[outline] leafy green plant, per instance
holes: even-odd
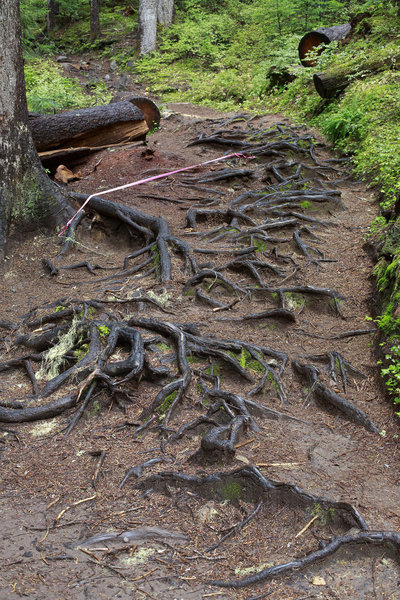
[[[377,215],[373,220],[370,226],[369,227],[368,232],[366,235],[366,239],[369,239],[371,237],[376,236],[380,238],[384,232],[385,228],[388,226],[388,222],[384,216],[382,215]]]
[[[31,48],[34,43],[35,39],[39,36],[45,25],[46,13],[46,8],[44,0],[20,0],[20,4],[21,22],[23,37],[25,48]]]
[[[101,325],[96,327],[99,332],[100,336],[105,338],[106,336],[107,338],[110,333],[110,329],[106,326],[101,326]]]
[[[386,387],[395,405],[400,405],[400,343],[395,343],[390,348],[389,352],[385,354],[386,366],[381,369],[381,375],[385,382]],[[400,418],[400,411],[396,413]]]

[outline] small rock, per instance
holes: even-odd
[[[316,586],[325,586],[326,584],[326,582],[324,578],[320,576],[316,576],[312,578],[312,584]]]
[[[126,74],[123,74],[119,81],[119,85],[120,89],[126,89],[127,79],[127,78]]]
[[[57,63],[58,62],[61,63],[65,62],[69,62],[69,61],[68,57],[64,55],[61,55],[56,58]]]
[[[117,64],[115,60],[112,60],[110,63],[110,70],[112,71],[116,71],[118,68]]]

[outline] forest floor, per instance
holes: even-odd
[[[173,275],[163,283],[160,256],[149,233],[89,210],[67,252],[60,259],[56,233],[13,239],[6,265],[1,302],[0,415],[60,399],[60,389],[46,399],[39,393],[32,398],[32,384],[46,385],[38,373],[44,348],[58,343],[58,328],[82,327],[59,368],[68,369],[92,346],[88,333],[95,322],[104,349],[113,323],[124,329],[107,363],[119,365],[133,353],[123,335],[136,330],[144,342],[146,366],[134,377],[102,379],[96,369],[64,380],[62,393],[83,394],[94,383],[85,411],[68,436],[65,432],[78,410],[75,406],[50,419],[24,423],[2,423],[0,431],[0,545],[1,551],[0,600],[22,597],[58,600],[157,598],[172,600],[212,598],[291,600],[394,600],[399,595],[399,570],[392,544],[364,543],[360,530],[399,532],[400,527],[398,426],[381,388],[374,349],[373,325],[364,320],[372,308],[372,261],[365,248],[365,235],[377,208],[373,194],[348,171],[322,140],[278,115],[234,116],[187,104],[166,105],[160,129],[145,142],[99,152],[78,168],[81,178],[66,189],[89,194],[239,152],[253,158],[230,158],[109,195],[105,198],[166,220],[173,234],[167,244]],[[299,559],[324,547],[331,539],[351,534],[357,543],[344,545],[329,557],[284,574],[268,574],[267,568]],[[261,572],[266,580],[228,589],[207,583],[216,580],[237,582]],[[24,347],[48,331],[54,334],[50,344]],[[149,406],[168,384],[171,393],[149,412]],[[41,262],[45,257],[60,269],[53,277]],[[61,269],[88,260],[95,272],[84,267]],[[147,260],[137,253],[148,244]],[[125,267],[123,258],[136,252]]]

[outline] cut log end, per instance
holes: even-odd
[[[324,44],[329,44],[330,42],[329,38],[325,35],[320,33],[317,31],[312,31],[314,32],[307,33],[301,40],[299,44],[299,55],[300,61],[304,67],[311,67],[317,65],[317,58],[310,59],[306,57],[314,50],[319,47],[318,51],[318,56],[322,53]]]
[[[317,92],[322,98],[326,99],[330,99],[334,97],[346,88],[349,82],[346,76],[334,76],[327,73],[322,73],[318,74],[314,74],[313,79],[314,85]]]
[[[156,104],[148,98],[140,96],[130,96],[125,99],[135,106],[140,109],[144,116],[144,118],[150,131],[154,129],[159,127],[161,116],[160,112]]]

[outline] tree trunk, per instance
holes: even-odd
[[[350,23],[341,25],[318,29],[314,31],[310,32],[303,36],[299,43],[298,49],[300,61],[304,67],[311,67],[316,65],[317,61],[316,59],[307,59],[307,54],[311,51],[315,50],[324,44],[328,44],[333,41],[337,41],[341,40],[347,36],[351,29]],[[317,52],[319,56],[323,50],[322,46]]]
[[[170,26],[172,23],[174,15],[174,0],[158,0],[157,13],[157,17],[158,23],[166,27]]]
[[[44,223],[51,227],[65,219],[65,214],[69,208],[65,198],[47,176],[42,167],[37,154],[29,131],[23,68],[19,3],[14,0],[1,0],[0,5],[0,48],[8,50],[2,53],[0,65],[0,239],[0,256],[4,258],[7,238],[12,222],[23,232]]]
[[[139,46],[140,54],[144,55],[155,50],[156,46],[157,22],[157,12],[158,0],[140,0],[139,5],[139,21],[138,25],[139,41]]]
[[[100,32],[100,28],[99,5],[99,0],[90,0],[90,23],[91,39],[97,38]]]
[[[138,25],[139,43],[139,51],[142,56],[156,49],[157,27],[157,23],[167,27],[171,25],[174,15],[174,0],[139,0],[139,21]]]
[[[47,24],[47,32],[50,33],[56,28],[56,24],[57,16],[59,12],[59,4],[58,0],[47,0],[46,4],[47,10],[47,16],[46,20]]]
[[[29,124],[37,151],[60,148],[89,146],[94,147],[131,141],[145,135],[149,129],[140,109],[127,101],[122,101],[117,103],[72,111],[51,115],[42,115],[32,114],[29,118]]]

